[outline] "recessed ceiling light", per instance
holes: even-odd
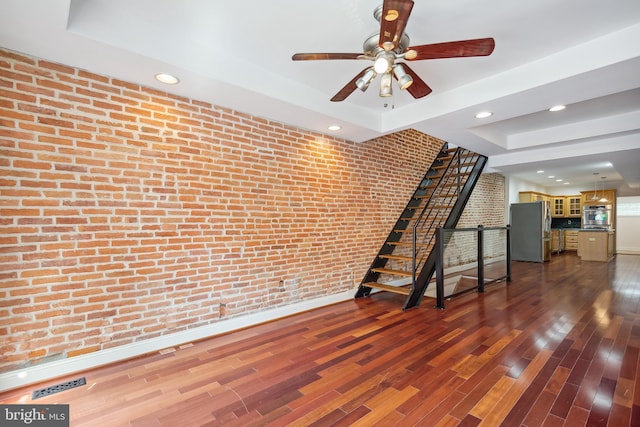
[[[159,81],[166,84],[172,84],[170,85],[176,84],[180,81],[179,80],[178,78],[172,75],[165,73],[159,73],[155,75],[155,78]]]
[[[564,185],[570,184],[570,182],[563,182]]]
[[[555,105],[549,109],[549,111],[554,112],[560,111],[565,109],[567,107],[563,105]]]
[[[556,179],[556,182],[561,182],[564,180],[560,179]]]
[[[551,178],[549,179],[554,178],[556,177],[553,175],[549,175],[548,178]]]
[[[539,170],[535,173],[541,174],[539,173],[544,173],[544,170]]]
[[[480,119],[487,118],[493,115],[493,113],[488,111],[483,111],[485,112],[480,112],[475,115],[475,119],[476,118]]]
[[[328,125],[328,130],[332,131],[336,131],[341,130],[341,126],[337,125],[330,125],[329,127]]]

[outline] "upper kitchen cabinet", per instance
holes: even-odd
[[[558,217],[562,218],[573,217],[580,218],[582,215],[582,205],[581,200],[582,200],[580,195],[575,195],[573,196],[553,196],[552,201],[551,207],[552,211],[552,217]]]
[[[550,202],[550,205],[552,217],[563,218],[582,218],[582,195],[560,196],[552,196],[542,193],[528,191],[519,193],[519,202],[533,202],[542,200]]]
[[[548,195],[541,193],[530,191],[526,191],[528,192],[520,192],[519,195],[519,202],[522,203],[541,201],[550,201],[550,197]]]
[[[585,191],[581,192],[582,196],[582,205],[584,206],[601,204],[605,203],[615,205],[616,199],[616,189],[602,189],[604,190],[592,191]],[[607,202],[601,202],[599,201],[604,198],[606,198]]]
[[[582,197],[579,195],[575,195],[571,196],[565,196],[565,202],[566,216],[569,217],[578,217],[578,218],[582,216]]]
[[[551,213],[552,217],[566,217],[566,202],[565,197],[561,196],[556,196],[552,198],[551,207]]]

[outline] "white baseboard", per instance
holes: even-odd
[[[18,388],[59,377],[64,376],[135,357],[145,354],[180,345],[274,320],[317,308],[353,299],[355,290],[344,292],[313,299],[221,321],[202,327],[192,329],[95,352],[50,362],[0,374],[0,392]]]
[[[635,249],[619,248],[618,248],[616,252],[616,254],[638,255],[640,255],[640,250]]]

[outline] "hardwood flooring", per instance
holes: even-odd
[[[618,255],[612,263],[582,262],[573,254],[567,253],[543,264],[513,262],[512,282],[490,285],[484,294],[471,293],[446,302],[446,310],[433,309],[433,300],[425,299],[420,307],[402,312],[403,295],[384,293],[343,303],[64,378],[0,395],[0,403],[70,403],[71,426],[348,426],[398,425],[407,426],[640,426],[640,256]],[[31,401],[31,390],[85,375],[88,385]]]

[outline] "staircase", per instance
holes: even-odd
[[[356,293],[356,298],[369,296],[373,288],[402,294],[407,297],[403,307],[404,310],[418,306],[435,271],[435,232],[438,227],[451,228],[455,227],[487,161],[486,157],[460,147],[451,149],[445,144],[422,180],[388,236],[363,279]]]

